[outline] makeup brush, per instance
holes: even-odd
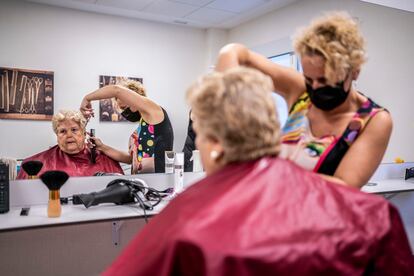
[[[41,161],[33,160],[34,161],[29,161],[25,162],[21,165],[23,169],[28,175],[29,179],[33,179],[37,178],[37,174],[39,173],[43,166],[43,164]]]
[[[47,186],[49,190],[48,213],[48,217],[60,217],[61,213],[60,194],[60,189],[70,176],[68,174],[62,171],[54,170],[56,171],[48,171],[42,174],[40,178],[46,186]]]

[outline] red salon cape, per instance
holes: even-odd
[[[43,166],[38,175],[39,176],[44,172],[50,170],[58,170],[65,171],[70,176],[93,176],[96,172],[117,173],[123,174],[123,171],[118,162],[114,161],[114,160],[98,151],[96,153],[96,162],[94,165],[90,160],[90,151],[87,147],[82,151],[76,154],[71,155],[64,152],[56,145],[54,147],[25,159],[22,163],[33,160],[37,160],[42,162]],[[27,179],[28,177],[25,171],[21,168],[16,179]]]
[[[291,275],[360,275],[364,274],[407,275],[414,273],[413,256],[398,211],[381,197],[364,193],[356,189],[327,182],[315,174],[304,170],[289,161],[276,158],[264,158],[255,161],[231,165],[193,185],[175,199],[138,234],[103,275]]]

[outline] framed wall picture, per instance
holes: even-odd
[[[118,111],[116,107],[116,102],[114,98],[110,99],[100,100],[99,105],[99,120],[102,122],[128,122],[123,117]],[[127,78],[133,80],[143,83],[143,78],[130,77],[112,76],[108,76],[100,75],[99,78],[99,88],[103,87],[107,85],[111,85],[115,84],[120,80]]]
[[[46,71],[0,67],[0,85],[1,89],[0,100],[0,119],[17,119],[40,120],[51,120],[54,110],[54,73],[50,71]]]

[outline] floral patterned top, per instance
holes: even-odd
[[[293,161],[306,169],[329,175],[334,175],[337,167],[349,148],[368,123],[371,118],[380,111],[385,110],[368,98],[357,111],[351,120],[343,134],[341,136],[327,135],[320,137],[314,137],[311,132],[310,126],[307,115],[311,102],[307,92],[304,92],[294,104],[291,109],[286,123],[282,130],[282,144],[280,156]]]

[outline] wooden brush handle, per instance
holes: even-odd
[[[49,193],[49,197],[48,208],[47,213],[48,211],[48,217],[60,217],[61,213],[60,193],[60,190],[50,190]]]

